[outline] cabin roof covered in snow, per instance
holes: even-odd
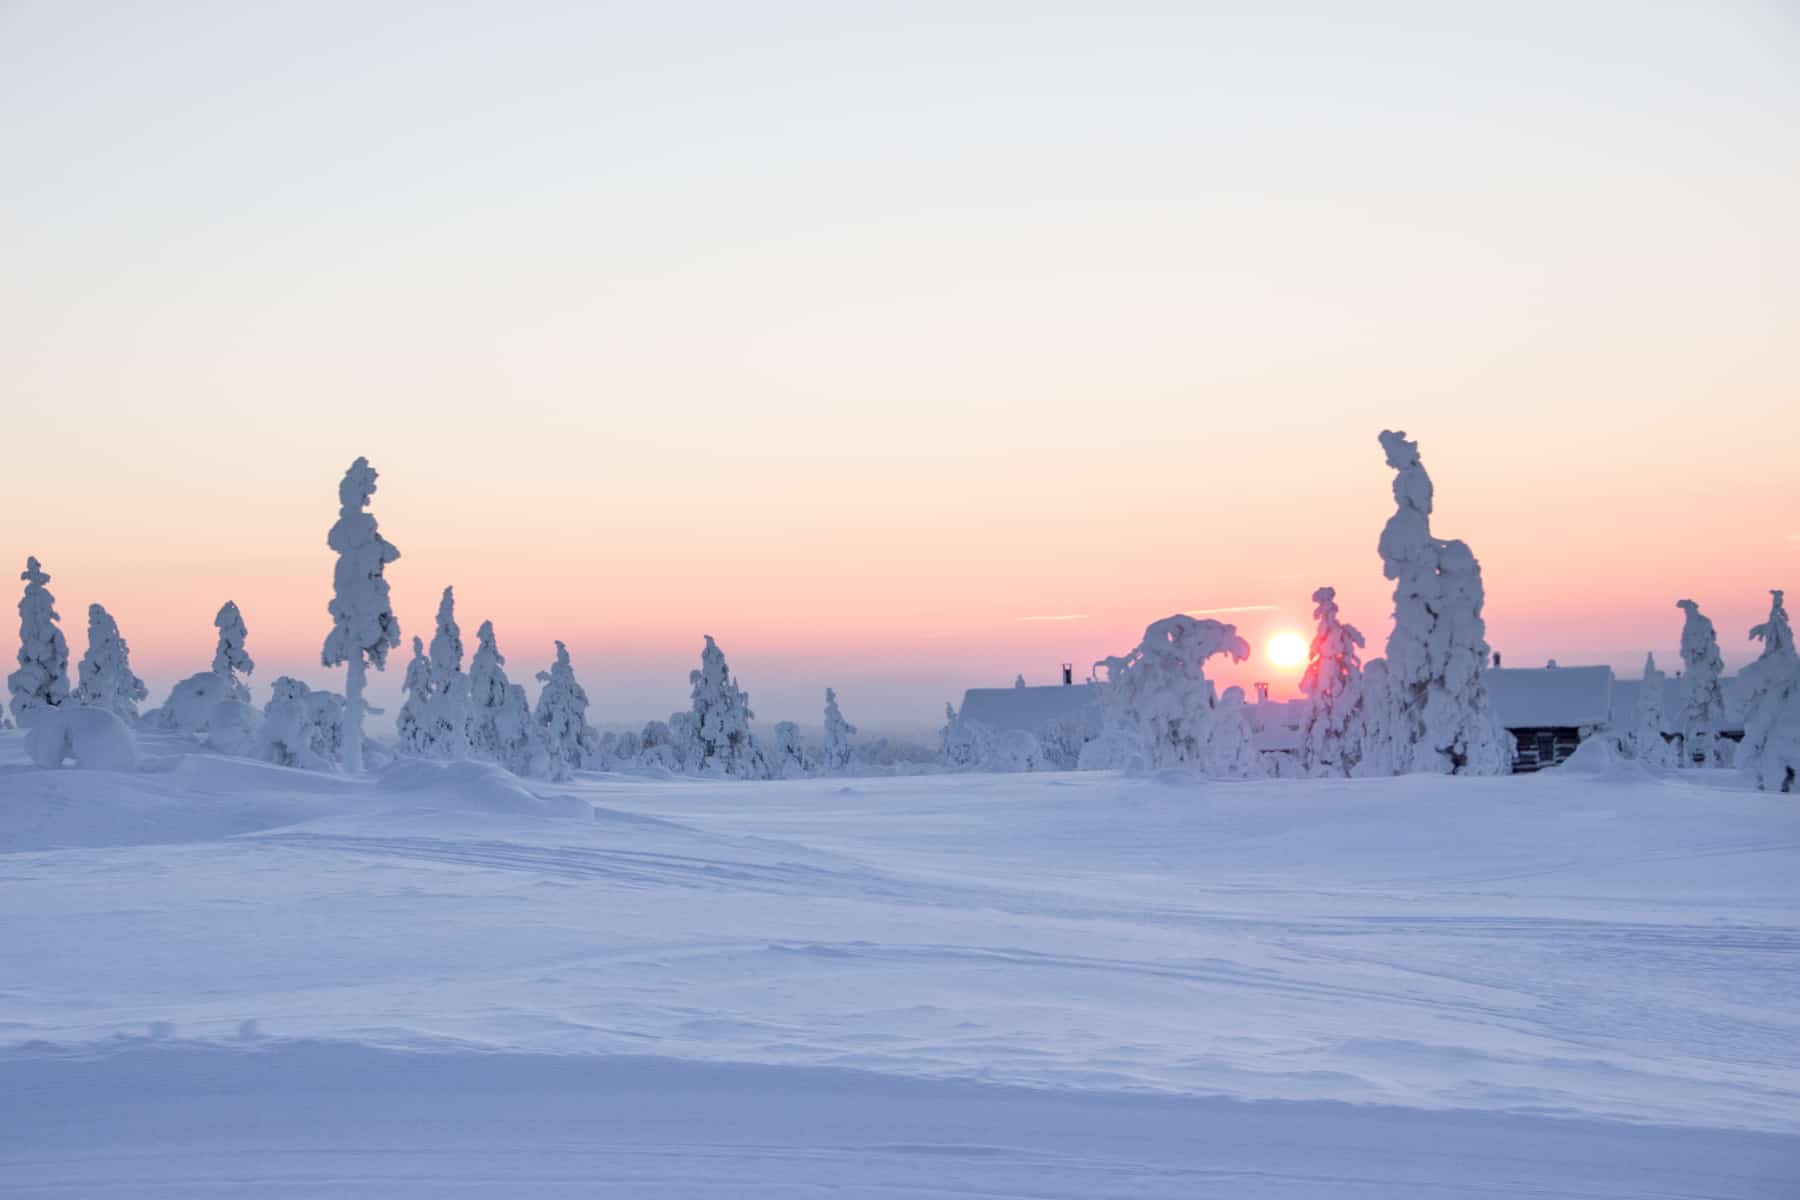
[[[1613,672],[1609,666],[1587,666],[1583,667],[1495,668],[1484,673],[1490,698],[1503,726],[1509,729],[1534,728],[1576,728],[1606,724],[1612,709]]]
[[[1066,685],[968,689],[964,695],[959,717],[999,731],[1014,730],[1038,733],[1051,723],[1061,719],[1097,720],[1102,685],[1093,683]]]

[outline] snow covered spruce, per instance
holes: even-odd
[[[376,490],[377,473],[364,457],[355,459],[339,486],[340,516],[329,532],[327,543],[339,555],[334,570],[334,594],[327,607],[333,623],[320,655],[324,667],[347,665],[343,751],[343,765],[350,774],[362,773],[364,698],[367,666],[384,669],[388,651],[400,644],[399,621],[392,611],[383,568],[400,558],[400,551],[381,536],[375,517],[366,511]]]

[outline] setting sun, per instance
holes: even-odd
[[[1271,664],[1286,671],[1304,666],[1308,660],[1310,652],[1308,642],[1298,633],[1291,631],[1283,631],[1272,636],[1266,644],[1265,653]]]

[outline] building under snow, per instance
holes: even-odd
[[[1491,668],[1484,673],[1491,702],[1517,747],[1515,772],[1531,772],[1566,761],[1584,739],[1603,729],[1616,734],[1633,729],[1641,680],[1618,680],[1609,666],[1549,666],[1541,668]],[[1716,733],[1722,740],[1739,741],[1744,735],[1743,701],[1736,677],[1722,680],[1727,712]],[[1682,683],[1678,676],[1663,679],[1664,736],[1678,745],[1681,735]]]

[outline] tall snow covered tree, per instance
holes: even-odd
[[[59,626],[54,597],[45,587],[51,577],[43,571],[36,557],[29,557],[21,578],[26,584],[19,606],[21,643],[17,658],[20,667],[7,678],[12,715],[21,727],[28,727],[36,714],[63,705],[70,695],[67,643]]]
[[[230,692],[229,698],[247,702],[251,699],[249,688],[238,677],[239,672],[246,675],[254,673],[255,665],[247,650],[247,629],[238,607],[231,601],[226,601],[219,610],[214,621],[218,634],[212,665],[213,673],[225,681]]]
[[[670,725],[676,736],[677,749],[687,769],[699,774],[720,774],[741,778],[767,778],[768,767],[751,734],[750,723],[753,717],[748,694],[740,689],[731,675],[725,657],[711,635],[706,635],[700,668],[690,672],[691,706],[687,713],[672,715]]]
[[[1360,652],[1366,641],[1357,627],[1340,622],[1334,588],[1322,587],[1313,592],[1317,628],[1300,686],[1307,699],[1301,729],[1300,761],[1303,772],[1315,776],[1341,776],[1351,774],[1360,760],[1360,745],[1350,736],[1361,700],[1363,675]]]
[[[576,679],[566,645],[558,640],[555,661],[547,671],[537,673],[537,678],[543,685],[533,717],[545,749],[552,777],[559,780],[568,778],[574,770],[589,766],[599,752],[599,734],[587,721],[588,697]]]
[[[823,766],[826,773],[841,772],[847,768],[852,758],[851,738],[857,733],[857,728],[846,720],[840,711],[834,689],[827,687],[825,695],[824,722]]]
[[[1392,488],[1397,507],[1378,541],[1386,577],[1395,582],[1395,623],[1386,654],[1392,714],[1399,725],[1391,731],[1397,770],[1496,775],[1510,770],[1514,747],[1490,705],[1484,678],[1489,653],[1482,614],[1484,595],[1479,564],[1465,542],[1435,538],[1430,528],[1434,489],[1414,443],[1401,432],[1385,431],[1379,436],[1389,465],[1397,472]]]
[[[327,607],[334,624],[323,645],[322,664],[329,667],[347,664],[344,763],[349,774],[361,774],[366,666],[384,669],[388,650],[400,644],[399,621],[391,609],[384,567],[400,558],[400,551],[380,535],[375,517],[366,510],[376,489],[377,472],[360,456],[349,468],[339,487],[340,516],[328,534],[328,545],[339,555],[334,572],[334,596]]]
[[[1646,658],[1643,679],[1639,686],[1635,707],[1631,745],[1634,757],[1647,765],[1666,766],[1670,758],[1667,740],[1664,736],[1666,717],[1663,704],[1665,674],[1656,667],[1654,656],[1651,652]]]
[[[1236,720],[1223,724],[1214,713],[1219,706],[1214,684],[1205,676],[1205,662],[1216,654],[1228,654],[1235,662],[1248,658],[1249,646],[1232,625],[1178,613],[1148,625],[1142,643],[1125,656],[1109,658],[1095,665],[1106,667],[1109,682],[1104,699],[1103,733],[1099,744],[1110,747],[1107,763],[1083,755],[1083,766],[1150,767],[1190,766],[1210,775],[1239,776],[1242,759],[1236,741]]]
[[[1697,602],[1684,598],[1676,604],[1685,614],[1680,646],[1683,661],[1681,726],[1682,740],[1681,765],[1719,766],[1716,733],[1724,716],[1724,702],[1721,678],[1723,665],[1713,622],[1700,613]]]
[[[1745,734],[1736,765],[1750,772],[1766,790],[1773,782],[1778,790],[1791,765],[1777,753],[1773,771],[1762,770],[1771,756],[1771,748],[1780,746],[1786,739],[1788,727],[1800,721],[1800,659],[1781,590],[1771,590],[1772,603],[1769,619],[1750,630],[1750,639],[1762,642],[1763,649],[1757,660],[1745,667],[1738,678],[1746,691]]]
[[[89,610],[88,641],[87,651],[79,664],[76,697],[81,704],[108,709],[127,722],[134,722],[138,715],[138,704],[148,696],[148,688],[130,669],[128,646],[114,618],[100,604],[91,604]]]

